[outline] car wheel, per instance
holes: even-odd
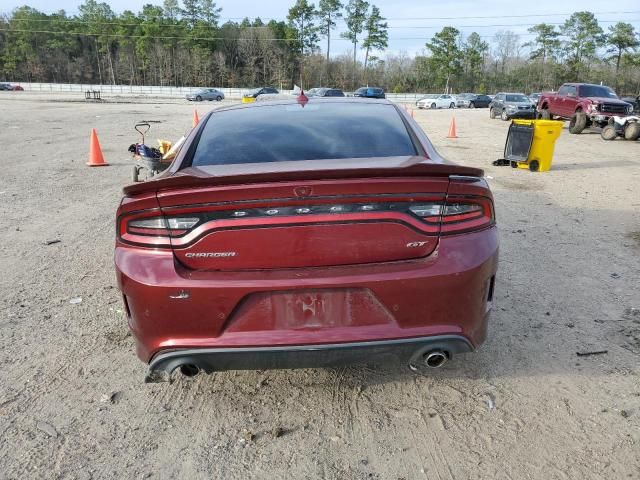
[[[221,96],[217,96],[216,99],[217,102],[222,101],[222,97]]]
[[[490,107],[490,112],[489,110],[490,116],[491,119],[495,119],[496,118],[496,114],[494,108]]]
[[[503,109],[501,113],[500,118],[504,121],[508,121],[509,119],[507,112]]]
[[[541,112],[541,118],[545,120],[550,120],[553,118],[548,110],[549,109],[543,109]]]
[[[640,136],[640,122],[629,122],[624,129],[624,138],[627,140],[637,140]]]
[[[451,109],[455,108],[455,103],[451,102],[453,103],[450,103],[449,108]]]
[[[197,97],[196,95],[196,101],[200,102],[201,100],[202,102],[202,98],[199,94]]]
[[[436,109],[437,107],[436,103],[432,103],[430,107],[432,109]]]
[[[569,124],[569,129],[570,133],[575,134],[579,134],[586,128],[587,124],[587,119],[586,115],[582,112],[576,112],[572,117]]]
[[[618,136],[614,126],[610,125],[607,125],[602,129],[601,134],[601,138],[604,140],[615,140],[617,136]]]
[[[475,104],[472,102],[470,102],[469,107],[469,108],[473,109],[475,108]]]
[[[537,172],[539,169],[539,164],[538,160],[531,160],[529,163],[529,170],[533,172]]]

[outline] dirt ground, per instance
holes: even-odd
[[[170,478],[198,479],[297,478],[348,479],[639,479],[640,467],[640,142],[604,142],[596,132],[571,136],[565,128],[558,142],[552,172],[536,174],[490,164],[502,154],[508,123],[489,119],[487,109],[456,111],[459,139],[445,138],[453,111],[416,111],[416,118],[444,156],[460,163],[484,168],[496,198],[501,238],[501,261],[489,339],[479,351],[458,357],[430,375],[416,375],[399,365],[318,370],[229,372],[187,379],[178,376],[173,384],[144,384],[145,365],[136,358],[115,283],[113,264],[114,213],[132,168],[126,147],[137,139],[132,125],[139,120],[154,121],[149,137],[175,139],[190,127],[194,105],[182,101],[88,104],[45,95],[0,92],[0,239],[0,479],[91,479]],[[96,169],[85,167],[90,128],[96,127],[109,167]],[[580,357],[575,353],[607,350],[604,354]],[[218,104],[197,104],[200,114]]]

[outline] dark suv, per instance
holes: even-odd
[[[535,118],[536,113],[535,108],[530,98],[521,93],[507,93],[501,92],[496,95],[489,106],[490,112],[490,118],[495,118],[499,116],[502,120],[507,121],[513,118]]]
[[[354,97],[373,98],[382,99],[386,98],[385,93],[383,89],[378,87],[361,87],[354,92]]]
[[[343,97],[345,96],[342,90],[338,89],[330,88],[318,88],[313,94],[313,96],[320,97]]]

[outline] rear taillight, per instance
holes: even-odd
[[[119,223],[119,238],[123,241],[129,243],[154,247],[170,247],[170,238],[186,234],[202,221],[199,216],[184,216],[168,217],[158,216],[151,213],[143,213],[120,217]]]
[[[495,218],[493,204],[492,200],[486,197],[456,196],[448,196],[442,215],[441,231],[441,235],[464,233],[483,229],[495,224]]]
[[[462,196],[449,196],[445,203],[433,203],[412,205],[409,210],[424,221],[431,224],[436,223],[441,223],[441,235],[463,233],[482,229],[492,225],[495,223],[492,201],[488,198],[484,197]]]
[[[239,225],[284,225],[320,222],[346,221],[359,222],[364,220],[375,221],[393,220],[406,222],[427,235],[463,233],[482,229],[495,224],[491,198],[471,195],[449,195],[445,201],[442,197],[419,201],[384,202],[292,205],[275,205],[256,208],[241,208],[206,211],[199,211],[163,216],[158,215],[158,210],[140,211],[121,216],[118,225],[119,239],[126,243],[154,248],[162,248],[171,247],[171,238],[192,236],[191,241],[211,228],[233,228]]]

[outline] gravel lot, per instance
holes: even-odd
[[[415,115],[441,153],[459,163],[483,167],[495,193],[501,236],[501,261],[489,341],[476,353],[461,356],[427,376],[415,375],[398,365],[320,370],[230,372],[187,379],[179,377],[172,384],[144,384],[145,365],[136,358],[115,284],[112,260],[115,210],[132,168],[127,148],[137,138],[132,126],[137,120],[154,120],[149,138],[177,139],[190,126],[194,105],[201,115],[218,104],[148,99],[99,104],[69,101],[77,98],[0,91],[0,139],[2,172],[0,179],[0,343],[0,479],[259,478],[390,479],[639,479],[640,467],[640,142],[604,142],[596,132],[573,136],[565,129],[558,141],[553,171],[539,174],[490,165],[502,155],[508,123],[489,119],[487,109],[455,111],[460,139],[445,138],[453,111],[415,111]],[[90,128],[96,127],[109,167],[96,169],[85,167]],[[606,354],[580,357],[575,353],[601,350]]]

